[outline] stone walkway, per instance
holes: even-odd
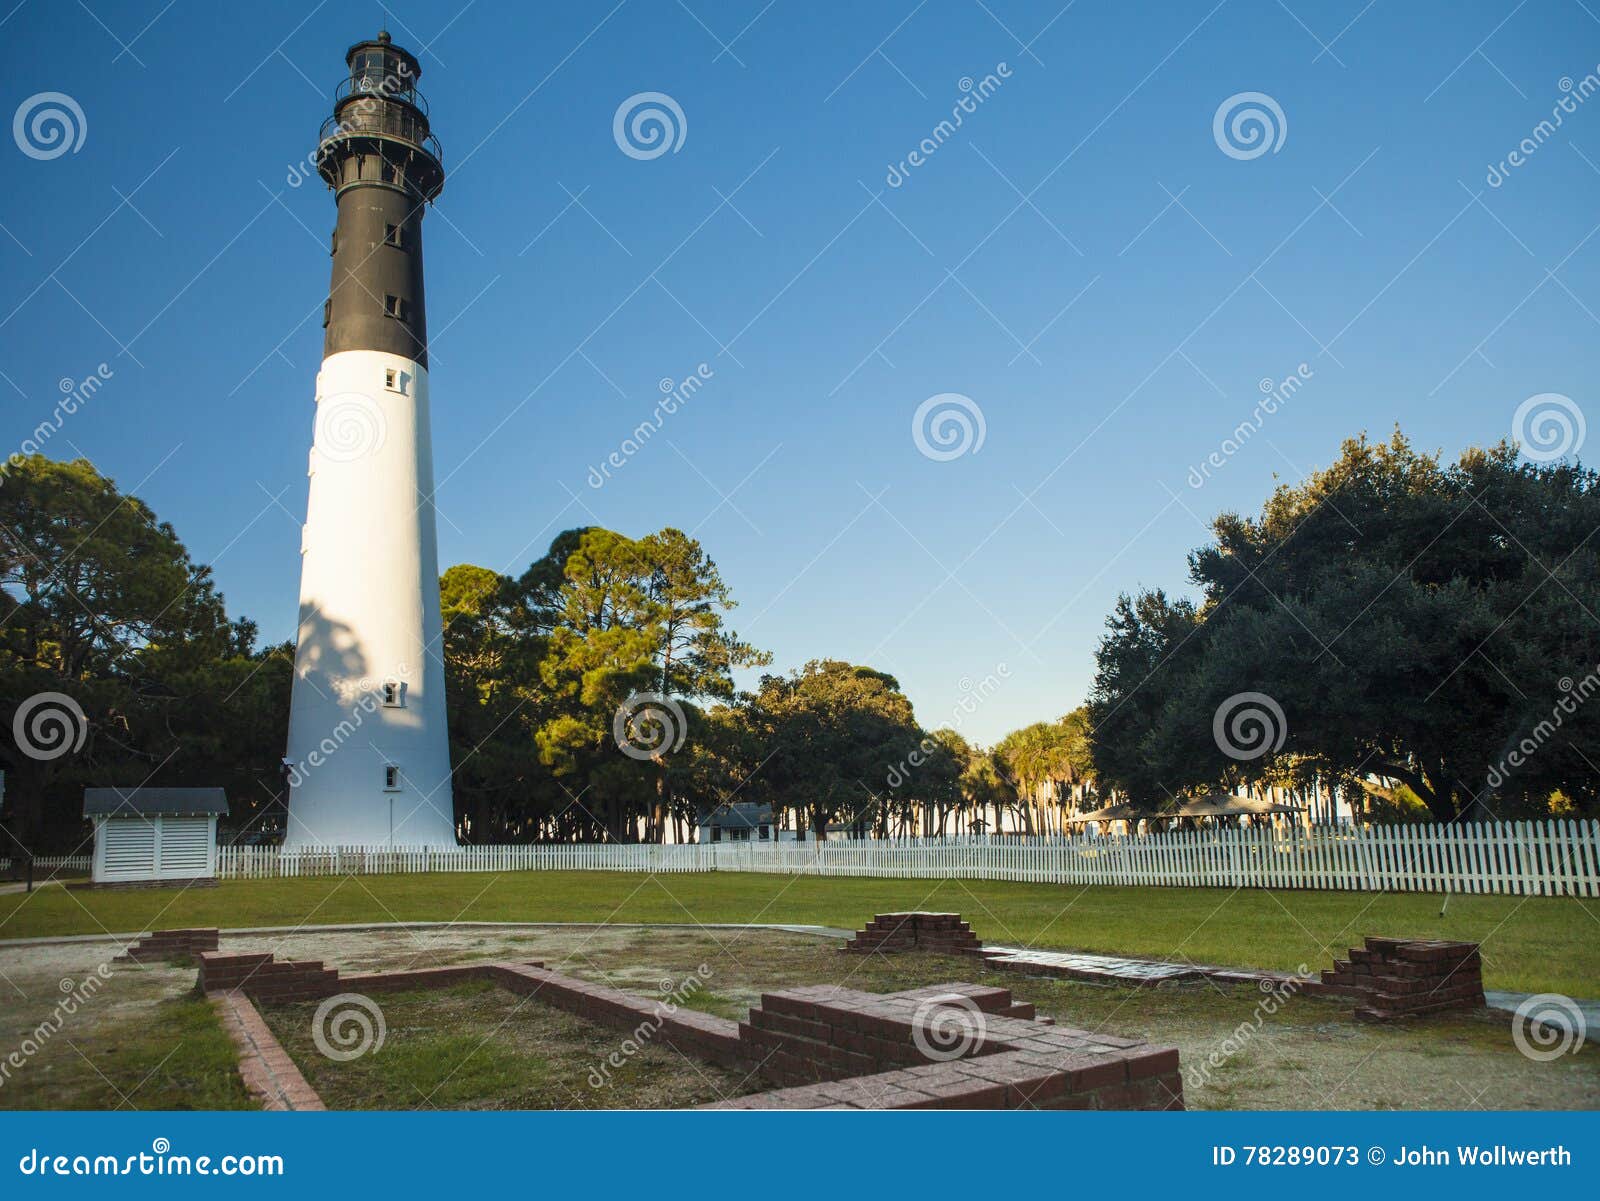
[[[1146,985],[1199,979],[1203,972],[1193,967],[1177,964],[1129,959],[1094,954],[992,946],[984,948],[983,957],[987,963],[1013,970],[1037,969],[1039,974],[1083,980]]]
[[[1552,1027],[1580,1043],[1592,1032],[1600,1035],[1600,1000],[1580,1000],[1561,998],[1567,1004],[1550,1004],[1533,1007],[1529,1016],[1543,1025]],[[1534,994],[1487,990],[1484,994],[1488,1007],[1513,1012],[1525,1003],[1533,999]]]

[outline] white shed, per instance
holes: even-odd
[[[83,815],[94,822],[92,881],[96,883],[125,883],[208,879],[216,877],[218,817],[228,814],[228,805],[222,788],[86,788]]]

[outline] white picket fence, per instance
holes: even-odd
[[[1174,886],[1600,896],[1600,821],[1533,822],[1185,831],[1130,837],[1013,838],[982,836],[900,840],[845,840],[667,845],[614,843],[463,847],[456,849],[340,847],[310,852],[254,847],[219,847],[218,872],[222,878],[241,879],[425,872],[610,871],[661,873],[723,871],[859,877],[998,880],[1075,885]]]
[[[92,869],[92,855],[71,855],[73,856],[35,857],[33,861],[35,879],[44,879],[56,871],[65,871],[71,873],[81,872],[86,873]],[[17,864],[10,858],[0,858],[0,876],[9,875]]]

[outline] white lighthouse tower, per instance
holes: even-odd
[[[429,384],[422,258],[422,215],[443,186],[444,172],[417,81],[418,61],[383,34],[348,50],[349,77],[341,82],[316,155],[320,172],[336,196],[337,216],[331,248],[332,280],[324,314],[325,348],[316,386],[316,415],[306,524],[303,531],[299,623],[286,767],[290,784],[286,848],[340,845],[454,846],[455,834],[444,686],[429,409]]]

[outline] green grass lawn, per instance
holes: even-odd
[[[185,890],[69,891],[55,885],[30,894],[0,894],[0,939],[195,926],[236,927],[390,921],[765,922],[859,927],[875,912],[909,909],[958,910],[986,942],[1070,948],[1268,968],[1320,967],[1367,934],[1472,940],[1483,944],[1485,982],[1490,989],[1560,992],[1585,999],[1600,996],[1600,901],[1589,899],[1480,896],[1452,896],[1441,918],[1442,895],[1208,889],[1080,887],[955,880],[825,878],[735,873],[673,874],[532,871],[500,874],[426,874],[238,882]]]
[[[207,1001],[193,994],[166,998],[151,1006],[138,1022],[117,1021],[91,1007],[88,1015],[45,1043],[40,1051],[0,1087],[0,1109],[189,1110],[244,1109],[255,1107],[237,1072],[238,1053]],[[26,1008],[19,1006],[0,1025],[12,1047],[28,1036]]]
[[[629,1032],[590,1022],[481,980],[448,988],[383,995],[381,1005],[387,1031],[381,1047],[342,1063],[319,1053],[313,1035],[317,1002],[262,1006],[263,1017],[329,1109],[638,1109],[685,1108],[747,1093],[765,1087],[750,1072],[697,1061],[645,1038],[613,1063],[607,1058],[621,1051]]]

